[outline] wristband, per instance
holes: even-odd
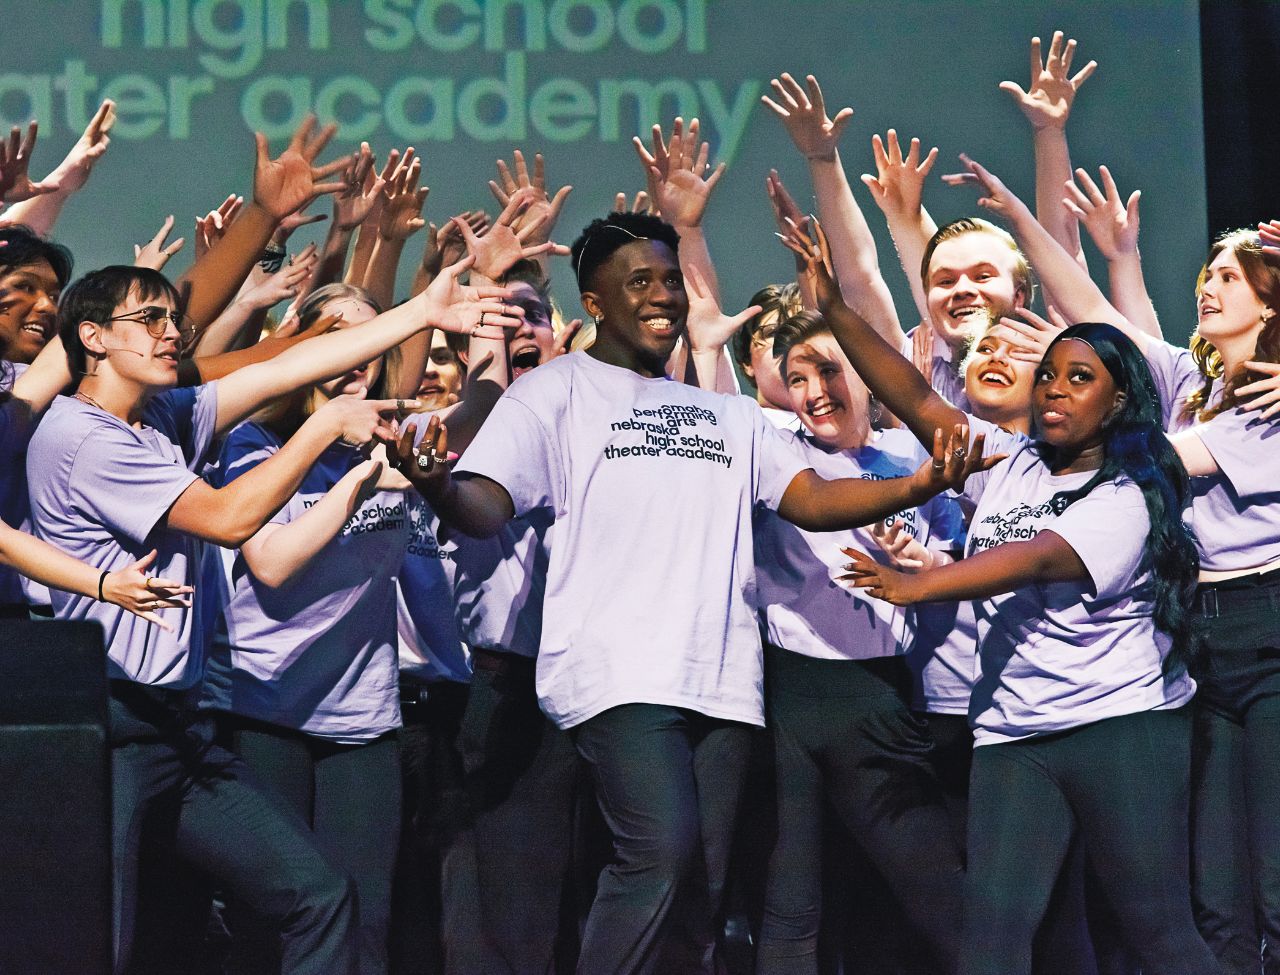
[[[104,599],[103,587],[106,579],[109,573],[107,570],[103,570],[98,580],[97,595],[97,600],[100,602],[106,601]]]
[[[264,272],[274,274],[282,268],[286,253],[286,248],[268,244],[260,256],[258,263]]]

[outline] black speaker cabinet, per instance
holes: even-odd
[[[111,972],[110,769],[106,730],[107,682],[102,631],[97,624],[0,620],[0,807],[0,975],[107,975]]]

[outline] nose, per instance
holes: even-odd
[[[976,284],[967,274],[961,273],[957,279],[955,284],[952,289],[953,293],[964,293],[962,294],[976,293],[977,289]]]
[[[41,313],[51,314],[56,312],[57,305],[48,292],[41,290],[37,293],[37,299],[33,308]]]
[[[651,304],[664,307],[673,307],[685,296],[684,288],[671,285],[662,279],[657,279],[650,291],[649,298]]]
[[[533,325],[527,319],[523,319],[520,325],[515,331],[513,337],[518,338],[530,338],[534,337],[535,333]]]

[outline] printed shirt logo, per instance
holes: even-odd
[[[652,409],[632,408],[630,417],[610,423],[610,431],[643,434],[643,439],[622,445],[610,443],[602,451],[606,460],[634,457],[676,457],[704,461],[730,468],[734,458],[725,452],[725,438],[715,436],[718,419],[715,413],[704,408],[691,405],[666,404]]]
[[[1067,505],[1056,496],[1037,505],[1021,503],[1006,511],[994,513],[983,518],[971,533],[968,555],[1008,542],[1030,540],[1041,530],[1041,522],[1062,512]]]

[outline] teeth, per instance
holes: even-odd
[[[809,411],[809,415],[813,417],[818,417],[828,415],[834,412],[834,406],[828,404],[823,406],[812,409]]]
[[[978,377],[981,382],[997,383],[1004,386],[1009,386],[1013,384],[1005,375],[994,372],[984,372]]]
[[[646,324],[651,328],[661,331],[669,330],[672,326],[671,320],[666,318],[652,318],[646,320]]]

